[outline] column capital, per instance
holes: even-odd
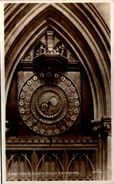
[[[103,116],[101,119],[101,121],[103,125],[103,130],[109,137],[111,134],[111,118],[106,116]]]
[[[107,135],[107,136],[111,135],[111,118],[106,116],[102,116],[102,117],[99,121],[98,119],[94,120],[91,120],[92,125],[92,129],[94,133],[98,136]]]

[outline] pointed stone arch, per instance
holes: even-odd
[[[76,4],[61,4],[63,3],[55,4],[43,4],[45,3],[37,4],[9,4],[5,9],[6,15],[5,24],[6,26],[5,30],[6,56],[5,60],[6,78],[6,96],[7,96],[11,81],[15,70],[20,60],[27,51],[27,50],[31,48],[37,39],[39,39],[46,30],[48,26],[50,26],[63,38],[73,51],[78,57],[85,69],[87,73],[89,80],[91,88],[93,100],[94,108],[94,119],[100,119],[104,115],[110,116],[110,42],[109,31],[104,22],[97,11],[91,3],[84,4],[80,3]]]

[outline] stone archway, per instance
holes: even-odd
[[[85,70],[88,77],[91,89],[92,95],[94,115],[93,118],[95,120],[100,120],[103,115],[110,117],[110,33],[108,29],[103,20],[95,9],[93,4],[81,4],[83,3],[75,4],[65,4],[59,3],[61,4],[10,4],[6,5],[5,10],[5,41],[6,55],[5,59],[6,79],[6,97],[8,96],[9,90],[13,76],[18,64],[22,58],[34,45],[42,36],[46,31],[49,26],[57,33],[58,37],[61,37],[81,63]]]
[[[70,46],[74,52],[78,55],[79,59],[82,63],[85,68],[89,78],[93,96],[94,106],[94,118],[97,119],[101,118],[102,115],[110,115],[110,83],[110,67],[109,44],[110,46],[109,39],[110,41],[108,30],[104,26],[104,22],[97,18],[98,14],[95,10],[93,5],[89,4],[73,4],[69,5],[65,4],[32,4],[18,5],[12,4],[6,7],[6,27],[5,31],[6,41],[5,40],[6,46],[6,88],[7,94],[9,88],[12,76],[18,63],[21,58],[31,46],[32,46],[36,39],[40,37],[47,27],[47,24],[52,26],[65,40]],[[16,14],[8,14],[7,11],[8,7],[12,13],[17,8]],[[24,12],[24,16],[19,18],[18,13],[21,14],[21,12]],[[91,15],[91,20],[86,16]],[[59,21],[62,15],[62,18],[60,22]],[[34,28],[31,29],[31,24]],[[86,15],[84,11],[87,11]],[[17,25],[12,28],[13,25]]]

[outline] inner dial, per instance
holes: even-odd
[[[43,116],[49,118],[55,117],[56,116],[61,112],[62,108],[62,100],[60,96],[56,91],[51,90],[47,90],[42,92],[37,96],[37,98],[36,107],[39,113]]]
[[[31,111],[35,118],[39,121],[46,124],[51,124],[59,122],[66,114],[68,110],[68,100],[66,96],[66,95],[62,89],[56,85],[51,85],[49,86],[43,85],[36,89],[32,96],[30,105]]]

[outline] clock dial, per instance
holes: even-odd
[[[22,118],[25,124],[31,129],[35,132],[39,134],[51,136],[49,135],[56,135],[61,133],[65,131],[73,125],[76,121],[79,114],[80,108],[80,101],[78,91],[76,87],[70,79],[64,75],[62,75],[56,74],[55,77],[54,82],[47,85],[41,76],[45,76],[40,74],[38,75],[34,75],[27,80],[22,87],[19,96],[19,111]]]

